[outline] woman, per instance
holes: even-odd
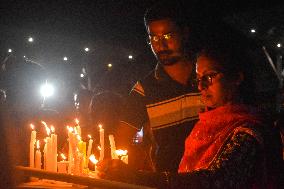
[[[200,114],[200,120],[196,125],[186,140],[185,145],[185,151],[179,167],[179,173],[148,173],[130,170],[126,165],[122,165],[119,161],[102,162],[99,167],[101,177],[117,180],[162,188],[278,188],[280,183],[278,176],[281,170],[280,165],[281,159],[279,141],[275,140],[278,136],[274,132],[270,126],[260,116],[256,109],[251,106],[253,99],[253,86],[251,70],[247,59],[241,48],[231,46],[215,39],[214,43],[205,44],[197,57],[196,71],[198,88],[201,92],[202,100],[206,106],[206,111]],[[122,173],[123,169],[128,171]]]

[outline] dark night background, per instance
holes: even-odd
[[[84,87],[97,92],[103,90],[113,90],[125,96],[135,81],[149,72],[155,66],[155,60],[146,41],[146,33],[143,21],[143,15],[147,7],[151,6],[156,1],[152,0],[102,0],[86,1],[80,0],[74,1],[70,0],[54,1],[23,1],[10,0],[1,2],[0,17],[0,57],[2,62],[9,54],[7,49],[11,48],[16,56],[24,56],[44,66],[48,74],[48,80],[56,85],[56,100],[51,101],[49,105],[54,106],[64,99],[72,99],[73,93]],[[260,44],[265,45],[275,65],[278,56],[283,55],[284,35],[284,7],[282,1],[239,1],[235,0],[219,1],[187,1],[182,1],[185,7],[196,7],[195,10],[209,16],[221,17],[237,29]],[[268,61],[263,60],[264,65],[260,65],[259,71],[267,78],[276,77]],[[79,78],[84,67],[86,71],[85,78]],[[27,41],[30,36],[34,38],[33,44]],[[252,28],[256,29],[256,33],[249,32]],[[91,48],[89,52],[84,51],[85,47]],[[112,62],[112,69],[106,66]],[[281,43],[282,47],[277,47],[276,43]],[[68,57],[68,61],[63,60],[64,56]],[[128,59],[129,55],[133,55],[133,59]],[[92,81],[88,83],[88,76]]]

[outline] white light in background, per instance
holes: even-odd
[[[41,86],[40,91],[41,94],[44,98],[52,96],[54,93],[54,88],[51,84],[47,83],[45,83],[45,84]]]
[[[128,56],[129,59],[133,59],[133,56],[131,55]]]
[[[84,50],[87,52],[90,50],[87,46]]]
[[[108,67],[111,68],[112,66],[111,62],[110,64],[109,62]]]
[[[279,42],[277,45],[278,48],[281,48],[282,46],[281,42],[280,44]]]
[[[12,49],[8,49],[8,52],[11,53],[12,51]]]
[[[29,37],[28,40],[28,42],[32,42],[31,43],[35,40],[31,37]]]
[[[65,56],[64,58],[63,56],[63,60],[66,61],[69,59]]]
[[[257,31],[255,29],[251,29],[250,31],[251,33],[255,33]]]
[[[81,72],[80,77],[83,78],[84,76],[83,72],[82,74]]]

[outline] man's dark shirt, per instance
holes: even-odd
[[[121,121],[140,130],[148,121],[156,143],[156,152],[154,156],[154,162],[157,171],[177,171],[179,163],[184,151],[184,142],[196,122],[198,118],[198,114],[203,106],[200,100],[200,93],[198,93],[196,87],[193,87],[192,83],[190,82],[185,86],[171,79],[161,68],[158,67],[142,80],[137,82],[133,88],[127,100],[125,108],[126,110],[122,120]],[[188,80],[192,82],[192,77]]]

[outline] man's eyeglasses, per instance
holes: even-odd
[[[196,79],[196,80],[197,87],[200,83],[202,87],[207,87],[213,84],[212,83],[213,78],[214,78],[221,72],[213,72],[215,73],[210,73],[202,76],[202,77]]]
[[[172,32],[172,33],[163,34],[162,36],[158,36],[154,35],[150,36],[152,35],[149,35],[148,44],[151,44],[158,43],[158,42],[163,40],[168,41],[172,39],[174,37],[175,33]]]

